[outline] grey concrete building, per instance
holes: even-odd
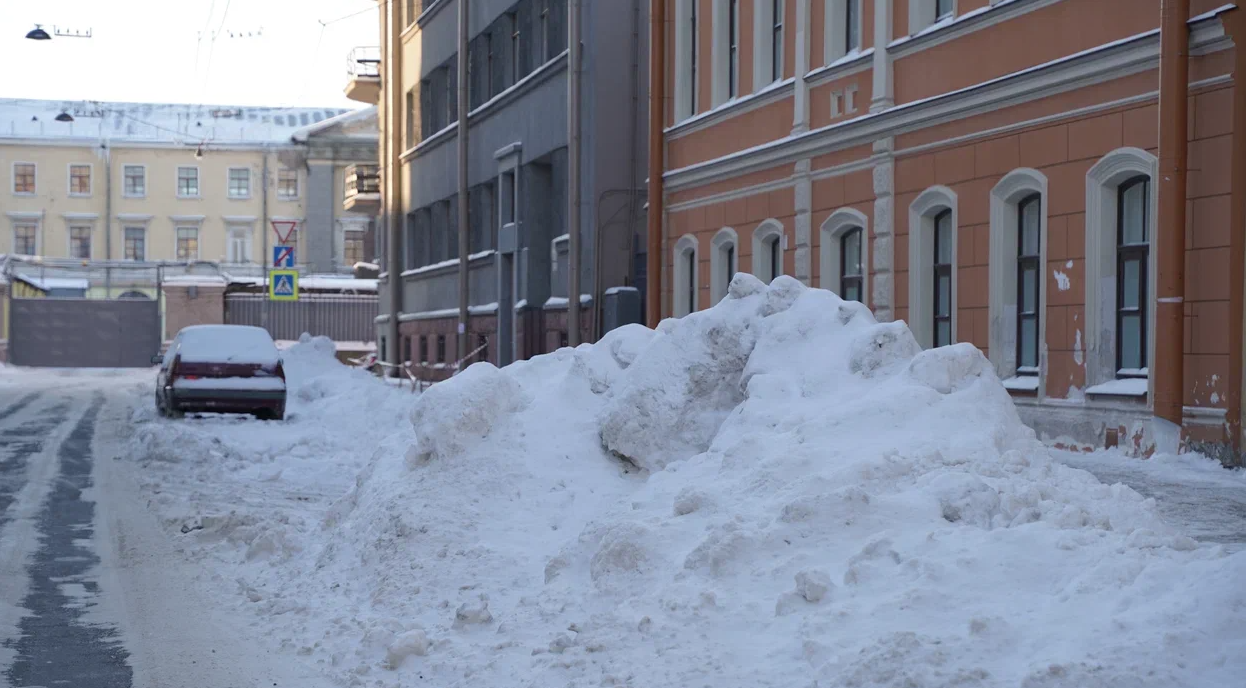
[[[444,370],[453,361],[458,322],[458,230],[463,223],[470,236],[470,349],[485,347],[474,360],[486,359],[500,365],[556,349],[566,342],[568,287],[568,36],[566,0],[477,0],[471,3],[469,26],[469,211],[467,219],[457,218],[457,67],[458,13],[456,0],[409,3],[401,52],[401,74],[402,98],[380,94],[384,103],[406,103],[399,131],[382,129],[391,143],[401,139],[401,242],[402,274],[381,277],[400,280],[400,359],[426,364],[424,371]],[[581,195],[581,338],[589,342],[620,320],[611,302],[621,298],[637,309],[621,319],[640,321],[638,286],[643,286],[644,187],[647,143],[647,3],[639,0],[587,0],[582,2]],[[390,312],[384,295],[381,313]],[[382,315],[378,335],[387,329]]]

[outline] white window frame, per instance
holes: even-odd
[[[125,198],[147,198],[148,183],[147,164],[123,164],[122,168],[122,196]],[[142,171],[143,191],[141,194],[135,194],[128,192],[126,185],[127,176],[126,171],[129,168],[137,168]]]
[[[731,272],[733,277],[739,271],[739,263],[740,255],[738,234],[732,227],[724,227],[715,234],[711,242],[711,254],[710,305],[714,305],[726,297],[731,279],[724,274],[727,247],[731,246],[734,250],[734,268]]]
[[[90,222],[78,221],[72,221],[67,223],[65,236],[67,241],[66,248],[66,257],[75,260],[90,260],[93,258],[94,244],[94,224]],[[77,256],[73,254],[73,231],[76,229],[88,229],[87,245],[88,251],[86,257]]]
[[[1116,290],[1118,186],[1137,175],[1146,175],[1151,179],[1148,188],[1148,235],[1151,248],[1149,252],[1147,296],[1148,307],[1147,356],[1147,370],[1154,370],[1157,255],[1155,239],[1158,228],[1158,192],[1159,170],[1158,158],[1145,150],[1125,146],[1103,156],[1086,174],[1085,252],[1085,321],[1082,332],[1084,343],[1087,392],[1094,393],[1092,387],[1117,379],[1116,356]],[[1148,374],[1148,399],[1153,398],[1153,378]]]
[[[1039,256],[1040,276],[1039,282],[1038,375],[1040,398],[1044,392],[1047,367],[1047,349],[1045,332],[1047,323],[1047,282],[1048,180],[1044,174],[1032,168],[1018,168],[1006,174],[993,188],[990,195],[989,256],[989,358],[998,376],[1005,380],[1017,375],[1017,361],[1018,277],[1017,272],[1019,221],[1019,204],[1034,194],[1040,194]]]
[[[820,286],[839,295],[842,260],[841,239],[845,233],[858,228],[862,230],[861,248],[862,282],[861,290],[864,303],[870,304],[869,278],[870,266],[869,220],[864,213],[854,208],[846,207],[835,211],[821,224],[819,237],[820,243],[819,257],[820,263]]]
[[[781,52],[778,68],[779,79],[771,79],[775,71],[774,58],[774,9],[772,0],[754,0],[753,75],[753,92],[759,91],[774,83],[782,81],[783,67]],[[788,27],[784,24],[782,28],[781,39],[785,40]]]
[[[174,261],[183,261],[194,262],[200,260],[202,253],[202,228],[200,223],[187,223],[183,222],[174,225],[173,257]],[[196,245],[195,257],[185,259],[178,256],[178,243],[180,239],[179,234],[181,229],[192,229],[195,231]]]
[[[704,17],[698,17],[697,32],[695,36],[690,36],[694,0],[676,0],[675,45],[675,97],[674,118],[676,122],[689,118],[696,114],[699,105],[697,89],[700,75],[705,65],[697,64],[697,74],[692,73],[696,48],[704,21]]]
[[[700,290],[699,273],[699,242],[693,234],[685,234],[675,243],[673,274],[672,310],[674,317],[683,317],[697,310],[697,302]],[[686,258],[690,252],[693,257],[693,264],[692,275],[688,274]],[[689,281],[691,281],[693,298],[690,304],[687,298]]]
[[[67,170],[67,195],[71,197],[82,198],[90,198],[93,194],[94,169],[92,163],[80,162],[67,163],[66,172]],[[73,167],[86,167],[88,170],[88,190],[84,193],[73,191]]]
[[[780,221],[768,217],[753,230],[752,245],[752,260],[753,274],[765,283],[768,284],[778,277],[784,274],[784,259],[787,242],[784,227]],[[770,256],[768,252],[770,240],[778,238],[778,248],[780,253],[779,270],[777,274],[771,274]]]
[[[865,0],[825,0],[824,37],[824,63],[828,65],[837,61],[849,55],[861,52],[861,46],[864,41],[864,29],[862,5]],[[857,27],[857,36],[858,46],[850,52],[847,47],[845,17],[847,13],[849,1],[856,3],[856,12],[854,16]]]
[[[252,196],[252,179],[251,168],[246,166],[234,166],[227,169],[226,188],[226,197],[230,200],[249,200]],[[236,171],[245,171],[247,175],[247,183],[245,195],[237,196],[233,195],[232,182],[232,174]]]
[[[11,165],[11,179],[10,190],[12,195],[17,196],[29,197],[37,195],[38,191],[38,164],[34,162],[22,161],[14,161]],[[20,165],[30,165],[34,167],[34,190],[30,192],[18,192],[16,189],[16,167]]]
[[[32,254],[19,254],[20,255],[41,255],[41,238],[42,233],[41,228],[41,221],[37,219],[11,219],[11,241],[10,246],[14,254],[18,254],[17,249],[16,240],[16,232],[19,227],[34,227],[35,252]]]
[[[739,0],[714,0],[711,26],[713,42],[711,48],[711,94],[712,106],[716,107],[740,96],[738,67],[731,73],[730,62],[733,58],[730,48],[732,39],[729,18],[731,3]],[[738,11],[734,38],[738,52],[740,31]],[[734,96],[730,95],[733,91],[730,80],[734,77]]]
[[[352,214],[348,214],[337,218],[335,224],[333,247],[334,262],[347,267],[353,266],[354,263],[347,263],[345,253],[346,239],[348,235],[356,235],[360,240],[365,239],[368,227],[369,218]],[[367,255],[361,260],[368,260]]]
[[[177,197],[181,199],[193,199],[202,198],[202,179],[199,166],[195,165],[177,165],[175,173],[175,188]],[[181,172],[190,169],[195,170],[195,187],[196,193],[192,194],[183,194],[180,183],[182,177]]]
[[[123,222],[121,228],[121,242],[122,256],[123,260],[132,260],[136,262],[146,262],[149,251],[148,250],[149,243],[148,240],[148,227],[144,224],[127,223]],[[141,259],[131,259],[126,257],[126,245],[127,239],[126,234],[129,229],[136,229],[142,232],[143,238],[143,255]]]
[[[909,258],[908,271],[909,283],[908,324],[916,339],[923,348],[932,348],[934,342],[932,291],[931,287],[934,277],[934,224],[936,216],[945,210],[950,210],[952,226],[951,306],[951,343],[959,342],[958,333],[958,240],[959,226],[956,193],[946,186],[936,185],[925,190],[911,203],[909,210]]]
[[[251,223],[231,222],[226,222],[226,262],[235,265],[247,265],[257,263],[253,249],[253,237],[254,227]],[[244,260],[239,260],[234,251],[235,239],[242,239],[246,256]]]
[[[909,35],[915,35],[937,23],[953,21],[958,15],[958,9],[956,0],[952,0],[952,10],[949,16],[940,20],[936,14],[936,0],[909,0]]]
[[[281,201],[293,201],[301,198],[301,194],[302,176],[297,168],[279,167],[277,174],[277,198]],[[292,172],[295,176],[295,188],[294,195],[284,195],[281,176],[282,172]]]

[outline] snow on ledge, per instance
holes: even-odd
[[[1089,387],[1084,392],[1089,395],[1130,396],[1145,396],[1148,391],[1148,378],[1138,377],[1140,378],[1125,378],[1113,380]]]
[[[1011,391],[1023,391],[1036,392],[1039,387],[1039,377],[1032,375],[1019,375],[1001,381],[1004,387]]]

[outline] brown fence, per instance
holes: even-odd
[[[338,342],[370,342],[375,340],[375,319],[378,313],[378,299],[375,295],[300,294],[298,301],[272,301],[264,294],[233,293],[225,295],[225,322],[229,324],[258,326],[267,329],[275,340],[296,340],[304,333],[326,336]]]

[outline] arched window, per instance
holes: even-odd
[[[119,295],[118,299],[123,300],[149,300],[152,298],[145,293],[138,291],[126,291]]]
[[[1018,374],[1035,375],[1039,372],[1039,341],[1041,261],[1040,255],[1041,225],[1041,194],[1032,194],[1019,202],[1017,206],[1018,245],[1017,260],[1017,333],[1016,357]]]
[[[685,235],[676,243],[673,282],[673,314],[677,317],[681,317],[695,311],[697,307],[697,281],[698,277],[697,250],[697,239],[691,235]]]
[[[1148,204],[1150,180],[1146,175],[1139,175],[1124,182],[1118,187],[1116,303],[1116,327],[1117,335],[1116,358],[1118,377],[1145,377],[1147,373],[1147,295],[1149,255]]]
[[[712,241],[710,293],[711,304],[715,304],[726,296],[731,281],[737,270],[737,254],[738,236],[734,229],[725,226],[717,232]]]
[[[952,311],[953,307],[952,280],[952,270],[954,258],[952,213],[950,209],[944,209],[934,217],[933,296],[933,346],[937,347],[950,345],[953,341],[952,330]]]
[[[839,294],[844,300],[860,302],[864,303],[862,282],[863,276],[861,253],[863,230],[859,227],[854,227],[841,234],[839,239],[840,245],[840,277]]]
[[[775,219],[768,219],[761,223],[753,232],[753,273],[762,281],[768,284],[783,273],[783,225]]]

